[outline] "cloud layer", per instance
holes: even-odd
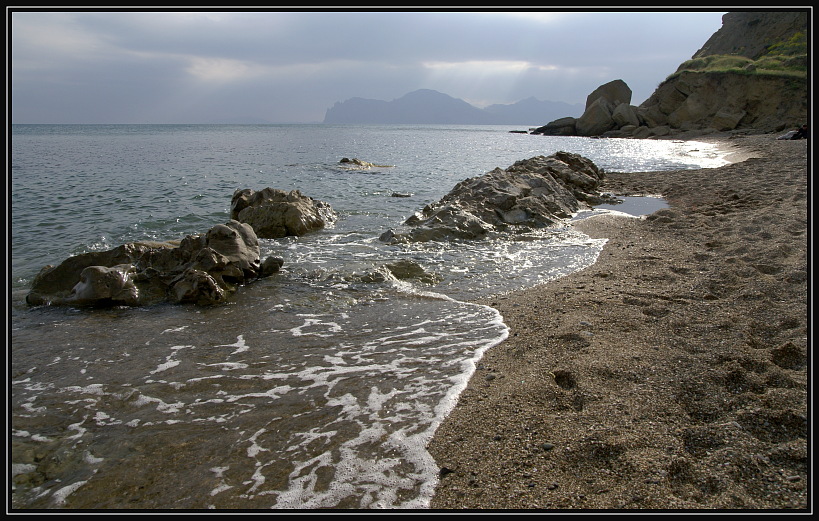
[[[381,12],[126,12],[12,11],[11,16],[11,81],[12,121],[16,123],[190,123],[235,121],[318,122],[335,102],[355,97],[392,100],[419,88],[434,89],[478,106],[515,102],[528,97],[581,104],[593,89],[613,79],[622,79],[633,89],[635,105],[641,103],[681,62],[691,57],[721,25],[722,12]]]

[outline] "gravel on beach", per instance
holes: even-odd
[[[540,286],[482,300],[500,311],[511,331],[507,340],[487,351],[451,414],[442,423],[428,447],[441,471],[431,509],[588,510],[755,510],[811,508],[809,377],[811,365],[808,306],[809,263],[809,141],[777,141],[775,134],[700,137],[735,151],[737,162],[713,169],[639,173],[608,173],[602,189],[620,195],[657,194],[665,198],[670,207],[641,218],[606,215],[579,220],[575,226],[591,237],[608,239],[596,263],[582,271]]]

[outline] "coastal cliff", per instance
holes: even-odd
[[[772,132],[800,126],[807,121],[808,105],[807,11],[731,12],[724,15],[722,27],[688,60],[662,82],[651,96],[639,106],[630,105],[628,99],[588,99],[585,113],[579,118],[560,118],[532,132],[537,134],[643,138],[675,135],[689,130],[701,134],[730,131],[749,131]],[[614,80],[594,92],[628,89],[622,80]]]
[[[650,98],[640,105],[638,112],[650,128],[665,125],[673,129],[688,130],[717,130],[754,129],[762,131],[778,131],[805,123],[808,114],[807,91],[807,55],[806,48],[807,12],[731,12],[723,16],[723,25],[690,60],[681,64],[676,72],[659,85]]]

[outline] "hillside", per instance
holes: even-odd
[[[789,40],[796,34],[805,34],[807,25],[807,11],[761,12],[730,12],[723,16],[723,26],[694,54],[693,59],[718,55],[734,55],[746,57],[755,60],[771,53],[773,45]]]

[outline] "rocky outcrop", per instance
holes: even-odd
[[[732,12],[723,16],[723,25],[689,61],[684,63],[656,89],[652,95],[638,107],[630,105],[631,92],[622,80],[615,80],[599,87],[588,98],[584,114],[579,119],[562,118],[534,130],[532,134],[646,138],[674,135],[690,131],[705,133],[743,130],[769,132],[798,127],[807,122],[808,110],[807,54],[803,48],[807,25],[807,11],[765,11],[761,12]]]
[[[806,75],[799,73],[807,70],[807,57],[803,42],[807,29],[807,11],[802,11],[729,12],[723,16],[723,25],[688,62],[681,64],[676,73],[660,84],[651,97],[641,104],[638,113],[647,127],[665,126],[675,131],[717,131],[754,130],[768,132],[797,127],[806,122],[808,114],[808,84]]]
[[[600,86],[587,97],[584,113],[578,118],[562,118],[549,123],[532,131],[533,134],[552,135],[600,136],[612,130],[620,129],[625,126],[631,126],[638,127],[641,123],[638,117],[636,107],[631,106],[632,91],[623,80],[617,79]]]
[[[576,126],[577,118],[571,117],[565,117],[553,121],[541,127],[535,129],[530,133],[535,134],[557,136],[572,136],[576,135]]]
[[[548,157],[540,156],[520,161],[505,169],[498,168],[483,175],[460,182],[438,202],[427,206],[404,222],[404,229],[385,232],[380,239],[386,242],[417,242],[456,239],[481,239],[500,232],[523,231],[550,226],[570,217],[582,207],[603,202],[606,198],[596,191],[604,175],[590,160],[579,155],[565,152],[558,152]]]
[[[231,218],[251,226],[259,238],[275,239],[290,236],[300,236],[323,228],[335,222],[336,214],[328,203],[316,200],[302,194],[299,190],[287,191],[269,188],[258,191],[249,189],[237,190],[232,197],[231,206]]]
[[[673,129],[727,131],[744,128],[773,131],[788,127],[798,127],[807,120],[807,84],[805,80],[777,76],[690,72],[682,72],[673,79],[662,84],[639,109],[639,114],[649,127],[666,126]]]
[[[176,243],[139,242],[126,244],[107,251],[86,253],[68,258],[57,266],[46,266],[35,278],[26,300],[31,305],[63,305],[86,307],[118,305],[139,306],[165,302],[208,305],[222,302],[239,286],[260,277],[277,271],[282,264],[281,259],[267,259],[262,267],[257,236],[250,226],[232,220],[226,223],[214,226],[206,234],[189,236]]]

